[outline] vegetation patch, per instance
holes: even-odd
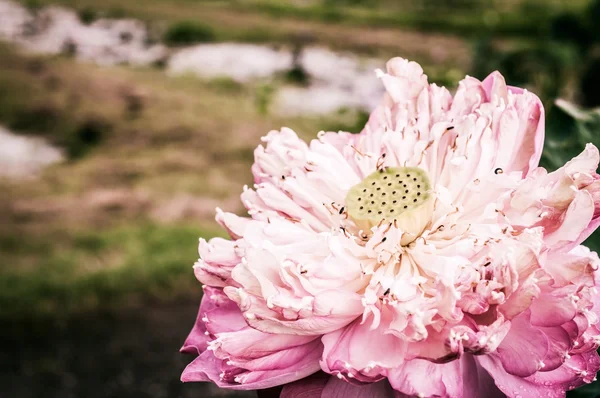
[[[217,37],[213,29],[209,26],[197,21],[182,21],[171,24],[164,34],[163,39],[164,43],[171,46],[186,45],[197,43],[210,42],[215,41]]]
[[[199,237],[209,238],[220,232],[186,225],[161,225],[147,222],[102,230],[64,231],[46,231],[40,234],[29,235],[25,240],[5,231],[0,231],[0,256],[3,260],[0,270],[0,318],[23,318],[51,316],[62,317],[85,311],[126,307],[144,300],[169,300],[196,292],[197,282],[193,275],[192,266],[197,256],[196,246]]]

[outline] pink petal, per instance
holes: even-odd
[[[494,355],[483,355],[475,359],[490,373],[499,389],[509,397],[535,397],[564,398],[567,391],[590,382],[600,368],[600,358],[596,352],[592,351],[585,354],[571,356],[561,367],[549,372],[538,372],[528,378],[523,378],[511,375],[505,371],[499,359]]]
[[[545,366],[540,371],[546,372],[551,371],[561,366],[565,360],[565,354],[571,350],[573,343],[569,334],[565,329],[559,326],[547,327],[541,329],[548,339],[549,345],[549,349],[547,354],[543,361]]]
[[[317,371],[318,369],[318,361],[315,361],[315,356],[310,356],[298,362],[294,367],[263,371],[257,371],[244,373],[243,369],[230,368],[225,365],[226,360],[216,359],[211,351],[205,351],[191,363],[186,367],[181,377],[181,381],[186,382],[211,381],[221,388],[236,390],[250,390],[263,389],[285,384],[301,379]],[[226,378],[242,377],[242,383],[229,382],[221,378],[222,373],[224,369],[231,372],[231,377]]]
[[[366,368],[370,369],[373,362],[383,367],[390,368],[400,365],[403,360],[403,353],[406,349],[406,342],[391,334],[384,334],[385,329],[381,327],[371,331],[371,322],[362,323],[359,318],[350,325],[343,329],[324,335],[322,339],[324,346],[322,368],[329,373],[335,371],[344,373],[351,372],[362,372],[365,378],[361,379],[361,375],[353,375],[363,381],[375,381],[381,378],[377,373],[373,374],[368,371],[362,371]]]
[[[575,293],[575,286],[572,287],[568,286],[560,289],[554,289],[551,291],[543,294],[533,301],[530,307],[531,313],[531,325],[550,327],[553,326],[559,326],[573,319],[576,315],[577,307],[571,298],[571,294]]]
[[[182,351],[201,354],[183,371],[182,381],[211,381],[224,388],[241,389],[252,389],[272,387],[300,379],[319,370],[319,360],[323,351],[322,345],[316,336],[272,335],[248,327],[237,305],[224,294],[221,289],[206,287],[195,327],[183,346]],[[218,338],[210,343],[210,350],[207,349],[208,337],[205,332]]]
[[[557,247],[566,246],[572,243],[581,244],[581,237],[589,227],[592,221],[595,205],[591,195],[586,191],[577,191],[573,200],[570,204],[562,219],[558,228],[549,234],[545,236],[545,240],[548,245]]]
[[[205,351],[207,347],[208,341],[210,340],[209,336],[205,335],[206,330],[204,322],[202,320],[203,315],[202,306],[201,306],[199,311],[194,325],[192,330],[181,347],[180,352],[188,354],[193,354],[198,355]]]
[[[331,376],[323,372],[318,372],[308,377],[289,384],[285,385],[281,393],[280,398],[321,398],[323,389],[331,377]]]
[[[510,171],[515,170],[522,171],[524,177],[531,170],[537,167],[542,154],[545,131],[545,125],[544,109],[540,99],[532,93],[526,92],[520,88],[506,86],[504,78],[499,72],[494,72],[483,80],[482,85],[486,93],[488,101],[493,101],[495,97],[507,101],[509,92],[520,96],[516,99],[514,107],[519,118],[517,134],[513,143],[514,152],[509,165],[498,164],[506,171]],[[498,138],[502,141],[502,136]]]
[[[529,376],[539,370],[548,352],[548,340],[545,334],[538,329],[531,326],[528,313],[523,313],[511,321],[511,328],[500,345],[497,350],[498,356],[505,370],[512,375],[523,377]]]
[[[208,351],[204,351],[185,368],[181,376],[181,382],[187,382],[208,381],[213,382],[220,386],[225,386],[225,384],[220,381],[219,375],[221,371],[222,360],[215,358],[212,352]]]
[[[320,369],[319,364],[319,359],[322,353],[322,346],[318,340],[303,346],[294,347],[274,353],[266,357],[261,358],[245,363],[244,368],[249,372],[241,374],[239,382],[243,385],[252,385],[256,388],[267,388],[285,384],[301,379],[316,372]],[[260,387],[256,386],[258,383]]]
[[[385,379],[379,382],[360,385],[355,385],[339,379],[336,377],[330,377],[330,378],[322,392],[321,397],[324,398],[363,398],[367,397],[378,398],[394,398],[394,392],[388,382]]]
[[[394,102],[399,103],[404,103],[410,101],[414,101],[422,90],[427,86],[427,78],[423,73],[421,66],[415,62],[411,62],[401,58],[393,58],[387,62],[387,69],[388,73],[381,76],[384,85],[388,93]]]
[[[238,330],[246,326],[238,307],[233,302],[228,299],[220,289],[205,287],[203,296],[195,323],[193,328],[181,349],[182,353],[199,354],[205,350],[210,339],[206,334],[207,329],[205,320],[209,320],[211,328],[216,325],[219,331],[227,331]]]
[[[547,260],[544,265],[544,270],[550,274],[554,281],[554,286],[561,287],[571,283],[571,281],[585,273],[589,266],[591,261],[590,257],[582,255],[571,250],[569,253],[559,252],[553,252],[549,253]]]
[[[510,374],[505,371],[500,360],[496,356],[490,355],[477,356],[476,360],[492,377],[496,385],[506,396],[511,398],[526,397],[565,398],[565,390],[557,388],[551,385],[547,386],[543,384],[538,384],[521,377],[515,376]]]
[[[546,386],[551,386],[557,390],[568,391],[593,381],[597,373],[600,369],[600,357],[595,351],[592,351],[581,354],[572,355],[569,359],[565,360],[564,364],[558,368],[551,371],[543,372],[538,372],[527,378],[528,382]]]
[[[226,333],[217,333],[220,344],[220,349],[227,353],[227,355],[240,359],[252,359],[261,357],[299,346],[304,346],[318,338],[318,336],[279,335],[266,333],[247,327],[242,330]]]
[[[437,364],[426,360],[414,359],[389,372],[388,377],[394,389],[403,393],[407,396],[440,396],[451,398],[468,398],[473,397],[500,398],[502,395],[487,372],[475,363],[472,355],[466,354],[459,359],[443,364]]]

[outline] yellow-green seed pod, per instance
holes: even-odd
[[[395,222],[398,227],[409,234],[416,236],[421,233],[430,220],[433,207],[433,197],[431,193],[431,184],[427,173],[422,169],[415,167],[397,167],[395,168],[387,168],[373,173],[349,190],[346,197],[346,205],[349,217],[361,228],[366,231],[382,222]]]

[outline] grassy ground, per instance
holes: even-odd
[[[65,6],[75,9],[88,20],[104,16],[113,17],[134,17],[148,22],[157,40],[161,39],[169,29],[181,25],[196,24],[203,33],[199,34],[200,40],[252,42],[291,45],[308,42],[338,49],[380,56],[384,58],[399,55],[427,64],[444,62],[465,69],[470,63],[470,46],[460,34],[448,34],[437,29],[425,28],[426,33],[419,32],[401,23],[382,23],[370,16],[370,12],[344,8],[345,12],[358,14],[344,22],[344,18],[327,19],[318,7],[299,8],[287,2],[207,1],[177,0],[132,0],[125,2],[117,0],[105,0],[101,2],[94,0],[21,0],[25,4],[40,6],[52,4]],[[390,14],[384,10],[372,10],[376,14],[385,17]],[[394,13],[402,18],[405,12]]]
[[[488,34],[526,38],[544,33],[552,16],[562,11],[579,12],[584,9],[589,0],[562,1],[520,0],[493,3],[480,0],[446,1],[440,0],[395,1],[382,0],[327,0],[323,1],[255,0],[198,1],[192,0],[134,0],[126,2],[107,0],[100,2],[93,0],[20,0],[25,4],[35,7],[48,4],[61,4],[78,9],[87,20],[102,16],[130,16],[161,24],[172,24],[186,20],[201,23],[213,30],[215,34],[203,36],[206,39],[269,42],[288,41],[299,35],[306,35],[309,31],[312,39],[334,46],[348,47],[354,50],[366,50],[371,46],[371,50],[397,50],[417,49],[405,30],[426,32],[422,39],[432,39],[434,32],[470,38]],[[381,36],[391,36],[397,40],[381,40]],[[420,47],[426,48],[425,43],[420,43]]]
[[[69,160],[44,171],[38,179],[21,181],[0,180],[0,316],[65,315],[97,308],[112,307],[146,297],[170,299],[198,288],[190,269],[197,256],[196,249],[198,236],[209,237],[219,233],[214,220],[214,210],[217,205],[229,211],[242,212],[238,198],[243,185],[252,183],[250,171],[254,148],[268,131],[286,125],[295,129],[305,138],[314,137],[321,128],[354,128],[356,114],[334,115],[327,117],[282,119],[264,111],[261,84],[244,86],[222,79],[204,81],[189,77],[170,78],[158,69],[102,68],[63,58],[43,58],[24,55],[5,45],[0,47],[0,122],[21,133],[41,134],[67,151]]]

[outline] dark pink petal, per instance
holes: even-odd
[[[257,354],[255,359],[247,360],[240,360],[232,356],[230,361],[233,365],[238,366],[250,371],[264,371],[275,370],[285,368],[291,368],[308,360],[313,359],[315,371],[319,369],[318,361],[322,352],[322,346],[320,340],[315,340],[309,343],[276,350],[269,354],[264,354],[262,357]],[[268,340],[276,336],[263,336],[263,339]]]
[[[306,377],[316,372],[320,369],[319,364],[319,359],[322,353],[322,346],[317,339],[314,343],[304,346],[282,351],[265,358],[256,359],[253,363],[248,364],[249,371],[245,373],[240,374],[238,382],[245,386],[251,385],[253,389],[259,389],[272,387],[289,383]],[[251,389],[249,386],[242,389]]]
[[[549,349],[547,354],[543,361],[544,365],[540,371],[546,372],[551,371],[561,366],[565,360],[565,355],[569,352],[572,347],[572,341],[567,331],[563,328],[559,326],[551,327],[540,328],[548,339]]]
[[[476,357],[477,362],[486,369],[494,379],[496,385],[510,398],[525,397],[535,397],[564,398],[566,391],[576,388],[586,383],[591,382],[600,367],[600,358],[594,350],[585,354],[573,355],[561,366],[553,371],[545,372],[538,372],[526,378],[519,377],[508,374],[504,369],[498,357],[494,355],[487,355]]]
[[[552,386],[557,389],[565,391],[571,390],[593,381],[597,372],[600,370],[600,356],[594,351],[589,351],[585,353],[573,355],[568,358],[562,366],[552,371],[544,372],[538,372],[526,379],[530,382],[548,386]]]
[[[565,398],[565,390],[551,385],[538,384],[527,379],[509,374],[505,371],[501,362],[497,356],[493,355],[484,355],[476,357],[476,360],[492,377],[497,387],[509,398],[528,397]]]
[[[554,289],[546,293],[541,294],[538,298],[533,301],[530,307],[531,312],[531,316],[530,320],[532,325],[549,327],[555,326],[559,326],[571,320],[575,317],[577,308],[570,295],[575,293],[576,286],[572,285],[564,288]]]
[[[523,377],[529,376],[539,370],[548,352],[549,347],[548,343],[548,339],[544,333],[530,324],[528,313],[523,313],[511,321],[511,328],[500,345],[497,350],[498,357],[507,372],[513,375]]]
[[[388,377],[393,388],[409,396],[435,396],[453,398],[485,397],[489,398],[502,397],[502,395],[487,372],[476,363],[472,355],[466,354],[459,359],[443,364],[438,364],[425,360],[417,359],[409,361],[403,365],[389,372]]]
[[[188,354],[193,354],[198,355],[205,350],[206,350],[208,341],[211,339],[205,334],[206,330],[204,322],[202,320],[202,305],[201,305],[194,325],[192,330],[181,347],[180,352]]]
[[[246,326],[245,322],[237,306],[227,298],[221,289],[206,287],[201,302],[197,317],[193,328],[183,345],[180,352],[194,354],[199,354],[207,348],[207,343],[210,339],[207,334],[207,323],[210,324],[208,333],[212,327],[216,327],[220,331],[227,331],[238,330]]]
[[[280,398],[321,398],[322,391],[329,380],[332,376],[323,372],[318,372],[308,377],[289,384],[285,385],[281,393]]]
[[[185,368],[181,376],[181,382],[198,382],[207,381],[217,383],[220,387],[224,385],[220,380],[221,366],[223,361],[214,357],[213,353],[209,351],[204,351]]]
[[[304,345],[318,339],[318,336],[308,336],[286,335],[268,334],[252,328],[246,327],[242,330],[229,333],[219,333],[218,336],[220,344],[219,350],[223,350],[227,356],[243,359],[251,358],[252,359],[257,358],[291,348]]]
[[[386,379],[379,382],[361,385],[355,385],[339,379],[336,377],[330,377],[322,392],[321,397],[324,398],[363,398],[367,397],[374,398],[394,398],[394,392]]]
[[[206,287],[195,326],[181,351],[200,354],[183,372],[181,381],[211,381],[224,388],[239,389],[253,389],[266,388],[288,383],[307,376],[319,370],[319,360],[322,354],[323,348],[317,336],[273,335],[249,328],[237,305],[226,296],[221,289]],[[207,350],[210,336],[211,348]]]
[[[244,369],[234,367],[226,365],[226,361],[216,358],[211,351],[205,351],[191,363],[185,369],[181,377],[182,382],[188,382],[209,381],[213,382],[222,388],[237,390],[250,390],[263,389],[286,384],[303,378],[315,372],[319,369],[318,360],[320,349],[316,349],[290,367],[278,368],[273,364],[269,370],[248,372]],[[221,375],[225,375],[222,379]]]

